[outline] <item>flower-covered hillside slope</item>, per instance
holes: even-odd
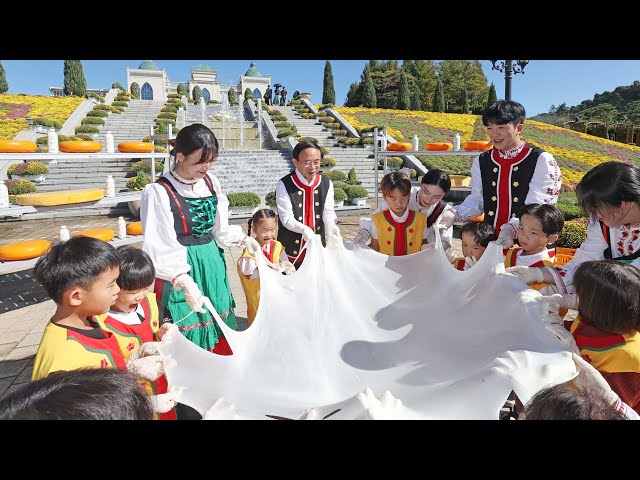
[[[564,188],[572,190],[586,172],[594,166],[607,161],[625,161],[640,166],[640,147],[621,143],[589,135],[544,123],[526,119],[522,136],[524,140],[549,152],[555,157],[562,171]],[[453,142],[454,133],[461,133],[461,143],[471,140],[489,140],[480,116],[461,114],[363,108],[359,107],[333,107],[355,128],[359,130],[385,125],[389,134],[399,141],[411,141],[414,135],[418,135],[421,150],[427,142]],[[419,159],[429,168],[440,168],[451,174],[455,173],[468,174],[474,157],[470,156],[423,156]]]
[[[29,128],[25,117],[31,117],[35,119],[45,119],[54,121],[63,124],[69,117],[86,98],[73,96],[65,97],[35,96],[20,94],[0,94],[0,140],[11,140],[22,130],[26,130]]]

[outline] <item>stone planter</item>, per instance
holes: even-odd
[[[344,200],[340,200],[342,201],[336,202],[334,203],[334,207],[336,208],[340,208],[344,206]]]
[[[134,200],[128,202],[128,206],[132,215],[137,218],[139,218],[140,205],[141,201],[142,200]]]
[[[30,181],[37,184],[43,182],[46,178],[47,177],[43,174],[37,175],[13,175],[12,173],[11,178],[13,179]]]
[[[367,198],[352,198],[354,199],[349,199],[350,204],[353,205],[362,207],[366,206]]]
[[[229,214],[232,215],[250,215],[254,213],[255,209],[255,207],[245,206],[239,206],[235,207],[230,207],[229,210]]]
[[[320,170],[322,172],[328,172],[334,170],[335,167],[334,166],[326,167],[322,167],[321,165]]]

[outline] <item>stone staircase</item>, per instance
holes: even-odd
[[[331,132],[324,129],[322,125],[318,123],[316,119],[304,119],[298,115],[296,111],[291,107],[285,106],[278,106],[272,108],[279,110],[287,117],[289,122],[296,126],[298,133],[302,136],[307,136],[317,138],[319,145],[329,149],[329,154],[325,156],[336,160],[336,167],[333,169],[343,171],[346,175],[353,166],[358,179],[362,182],[362,186],[367,189],[370,198],[375,196],[376,192],[374,162],[373,158],[367,158],[374,153],[371,148],[353,147],[344,148],[336,145],[336,139],[330,138]],[[384,172],[379,171],[378,181],[382,178]]]
[[[116,149],[118,144],[122,142],[138,142],[150,134],[150,127],[155,125],[155,120],[165,103],[160,101],[136,100],[131,100],[128,106],[123,114],[112,114],[106,117],[106,124],[100,127],[100,133],[96,135],[96,140],[100,141],[105,152],[106,150],[105,137],[106,131],[110,131],[113,135]]]
[[[107,176],[112,174],[115,182],[116,192],[126,191],[126,181],[135,175],[131,165],[139,160],[117,159],[63,159],[54,164],[48,163],[49,173],[44,181],[37,186],[37,192],[41,192],[90,188],[105,188]]]
[[[253,192],[259,195],[263,201],[266,194],[275,191],[278,180],[293,169],[293,164],[290,150],[246,150],[240,151],[229,150],[222,151],[210,170],[220,181],[222,190],[225,194],[235,192]]]
[[[223,120],[219,114],[223,107],[220,105],[207,105],[205,111],[205,119],[204,124],[212,130],[218,140],[219,144],[221,150],[257,150],[261,148],[260,143],[257,121],[250,120],[226,119]],[[187,107],[186,116],[186,124],[202,123],[202,115],[201,106],[191,104]],[[227,113],[231,113],[239,119],[240,114],[244,115],[244,111],[241,113],[237,106],[233,107],[226,106]]]

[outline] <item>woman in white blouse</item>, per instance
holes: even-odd
[[[211,314],[203,308],[204,296],[208,297],[224,322],[233,329],[238,328],[234,312],[235,303],[229,284],[222,247],[235,244],[255,249],[255,240],[245,235],[240,226],[228,226],[228,199],[221,191],[219,180],[208,171],[218,155],[218,142],[212,131],[202,124],[193,124],[180,130],[173,144],[171,153],[172,169],[155,182],[146,186],[143,192],[140,211],[144,234],[143,250],[150,255],[156,270],[155,290],[159,306],[164,308],[164,315],[175,323],[183,335],[204,349],[223,355],[232,354],[231,349]]]

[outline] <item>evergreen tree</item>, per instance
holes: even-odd
[[[237,103],[237,96],[235,90],[232,88],[231,87],[228,91],[228,99],[230,104]]]
[[[489,89],[486,108],[487,108],[497,101],[497,96],[495,87],[493,83],[494,82],[492,82],[489,88]]]
[[[0,95],[1,93],[5,93],[7,92],[9,88],[4,68],[2,64],[2,61],[0,61]]]
[[[335,104],[336,101],[335,94],[334,82],[333,77],[331,63],[327,60],[325,64],[324,73],[323,89],[322,104]]]
[[[422,106],[418,89],[416,89],[418,88],[414,89],[411,98],[411,110],[416,111],[420,111],[422,110]]]
[[[446,111],[451,112],[463,112],[464,106],[464,88],[467,88],[469,98],[486,98],[488,87],[487,79],[483,71],[480,62],[475,60],[443,60],[438,67],[438,73],[446,93]]]
[[[375,89],[369,69],[365,66],[365,78],[364,89],[362,97],[362,106],[369,108],[377,108],[377,99]]]
[[[64,60],[64,86],[63,91],[65,96],[71,95],[78,96],[85,96],[86,92],[86,81],[82,65],[80,60]]]
[[[406,73],[402,71],[400,76],[400,80],[397,99],[396,108],[400,110],[409,110],[411,107],[411,103],[409,86]]]
[[[468,92],[468,91],[465,85],[463,92],[463,103],[462,114],[466,114],[470,113],[470,108]]]
[[[138,83],[137,82],[133,82],[130,87],[130,92],[133,98],[135,99],[139,99],[140,97],[140,87]]]
[[[187,93],[186,87],[181,83],[179,83],[177,87],[177,93],[181,95],[186,95]]]
[[[200,103],[201,95],[201,87],[200,87],[196,85],[193,89],[192,92],[192,98],[195,103],[198,104]]]
[[[245,90],[244,94],[244,98],[245,100],[253,98],[253,94],[250,88],[248,86]]]
[[[445,105],[444,88],[441,80],[438,75],[436,89],[434,95],[432,106],[432,111],[437,112],[445,112]]]
[[[362,96],[363,88],[361,83],[356,82],[352,82],[348,91],[346,97],[344,104],[345,107],[353,107],[363,105]]]

